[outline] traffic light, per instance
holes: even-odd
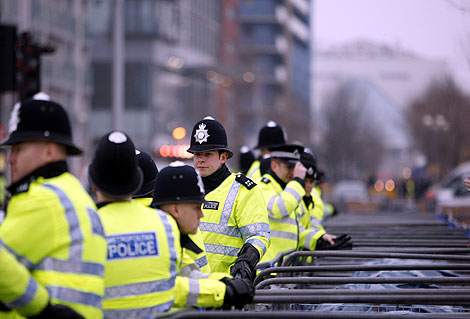
[[[15,91],[15,78],[16,56],[15,46],[16,42],[16,27],[12,26],[4,25],[0,25],[0,88],[0,92],[11,91]]]
[[[40,63],[41,47],[31,42],[31,33],[25,32],[20,35],[20,39],[17,43],[17,81],[20,100],[23,100],[32,96],[40,91]]]

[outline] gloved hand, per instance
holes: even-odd
[[[352,249],[353,245],[354,244],[350,241],[351,239],[350,235],[345,234],[343,234],[334,239],[334,244],[331,244],[321,238],[317,240],[316,250],[348,250]]]
[[[252,245],[247,243],[243,246],[238,255],[238,257],[235,263],[231,268],[230,274],[234,277],[238,277],[249,280],[253,282],[255,275],[256,275],[255,268],[260,258],[260,255],[256,248]]]
[[[49,302],[45,309],[38,314],[32,317],[28,317],[28,318],[33,319],[86,319],[81,315],[79,314],[68,306],[57,304],[58,305],[53,305]]]
[[[241,309],[247,304],[253,301],[255,290],[253,285],[251,281],[245,279],[237,278],[229,278],[225,277],[220,280],[226,284],[226,291],[223,306],[224,309],[230,309],[231,305],[238,309]]]

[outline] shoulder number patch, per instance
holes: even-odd
[[[270,180],[268,178],[264,177],[261,179],[262,182],[266,184],[270,183]]]
[[[213,201],[206,201],[203,206],[203,209],[218,210],[219,202]]]
[[[159,256],[157,238],[155,232],[145,232],[143,233],[133,233],[114,235],[106,237],[108,245],[108,260],[125,259],[133,258]]]
[[[250,190],[257,185],[254,181],[242,174],[238,174],[236,177],[236,181],[237,181],[241,184],[245,186],[246,188]]]

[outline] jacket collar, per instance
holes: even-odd
[[[267,172],[267,174],[270,174],[273,178],[281,187],[283,190],[286,187],[287,183],[283,182],[276,174],[273,170],[269,168]]]
[[[60,175],[68,171],[67,164],[65,161],[58,161],[56,162],[48,163],[40,167],[24,177],[18,181],[8,186],[7,190],[13,195],[22,191],[29,188],[29,184],[40,177],[47,178],[52,178]]]
[[[203,183],[206,194],[217,188],[227,177],[231,175],[231,173],[228,168],[224,163],[221,168],[220,168],[216,171],[210,175],[202,178]]]

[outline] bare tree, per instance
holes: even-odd
[[[470,158],[470,100],[469,96],[462,92],[451,78],[448,77],[443,80],[433,82],[422,95],[418,97],[413,101],[408,109],[407,119],[411,135],[414,139],[415,144],[427,158],[428,163],[435,173],[435,178],[440,178],[451,168],[455,166],[461,162]]]
[[[345,84],[332,94],[327,105],[325,106],[323,115],[325,128],[324,127],[323,153],[323,157],[327,163],[329,175],[335,180],[347,178],[362,178],[375,172],[382,158],[383,150],[383,139],[380,132],[370,120],[366,117],[365,98],[365,93],[361,91],[353,85]]]

